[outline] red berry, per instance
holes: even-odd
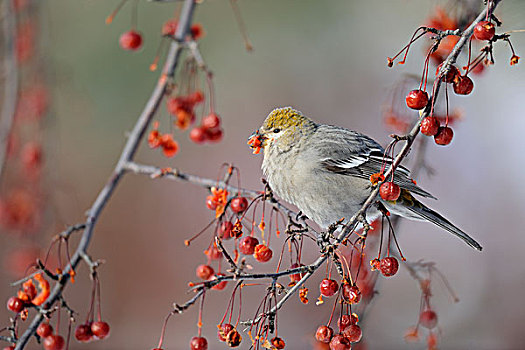
[[[222,253],[218,248],[216,244],[214,243],[215,244],[211,245],[209,249],[205,250],[205,255],[206,255],[212,260],[218,260],[222,258]]]
[[[168,20],[163,24],[161,32],[163,36],[172,36],[174,35],[178,25],[178,22],[172,19]]]
[[[431,329],[435,328],[438,322],[438,318],[436,313],[432,310],[428,309],[429,310],[426,310],[421,313],[419,318],[419,322],[422,326],[426,328]]]
[[[15,346],[11,345],[13,346],[7,346],[2,349],[4,350],[14,350],[15,348]]]
[[[53,328],[49,323],[45,322],[40,324],[37,329],[36,332],[40,337],[44,338],[52,334],[53,332]]]
[[[443,80],[444,81],[447,83],[453,83],[455,79],[455,77],[459,75],[460,73],[457,67],[450,65],[449,71],[446,74]],[[441,63],[437,68],[436,72],[436,76],[438,76],[441,69],[444,63]]]
[[[215,210],[216,209],[218,204],[214,197],[210,195],[210,196],[207,197],[206,202],[207,207],[211,210]]]
[[[148,136],[148,143],[151,149],[152,148],[156,148],[160,146],[161,144],[159,131],[155,129],[150,132]]]
[[[236,197],[231,200],[230,206],[233,212],[237,213],[241,213],[245,211],[247,209],[248,205],[248,201],[246,198],[242,197]]]
[[[216,128],[212,129],[206,129],[206,135],[207,139],[211,142],[218,142],[222,139],[223,135],[223,130],[220,128]]]
[[[304,273],[297,273],[295,274],[291,274],[290,276],[291,282],[293,282],[295,283],[300,281],[304,275]],[[293,269],[304,266],[303,264],[299,264],[295,263],[290,266],[290,269]]]
[[[271,343],[275,349],[279,349],[280,350],[285,348],[285,343],[283,339],[279,337],[275,337],[271,339]]]
[[[65,347],[65,342],[63,337],[59,335],[50,335],[46,337],[45,336],[43,343],[44,349],[47,350],[61,350]]]
[[[133,30],[132,30],[125,32],[121,35],[119,39],[119,43],[122,48],[126,50],[130,50],[134,51],[139,49],[141,47],[142,43],[142,37],[140,33]]]
[[[340,316],[337,323],[340,331],[343,331],[348,327],[353,324],[355,324],[358,322],[358,318],[354,314],[350,315],[346,314],[344,314]]]
[[[208,346],[208,344],[206,338],[202,337],[193,337],[190,342],[190,346],[191,350],[207,350]]]
[[[198,90],[197,90],[187,97],[190,99],[192,103],[197,104],[203,102],[205,97],[202,91]]]
[[[214,113],[212,113],[203,118],[201,124],[203,128],[208,129],[214,129],[220,126],[221,121],[218,115]]]
[[[218,232],[218,236],[224,240],[227,240],[233,237],[232,232],[232,231],[234,227],[233,223],[230,221],[224,221],[226,222],[222,222],[219,228]]]
[[[80,342],[88,342],[92,340],[93,336],[90,325],[88,324],[82,324],[78,326],[77,326],[75,330],[75,338]]]
[[[196,40],[200,39],[204,35],[204,31],[201,25],[197,23],[195,24],[193,24],[190,29],[191,36],[192,36],[194,40]]]
[[[350,350],[351,348],[351,343],[347,337],[341,334],[336,334],[331,340],[329,344],[329,346],[330,350]]]
[[[334,280],[325,278],[321,281],[320,286],[320,293],[324,296],[329,297],[333,296],[337,292],[339,288],[339,284]]]
[[[388,277],[395,275],[397,273],[399,266],[398,260],[394,257],[386,257],[382,259],[381,258],[380,266],[380,270],[383,275],[383,276]]]
[[[474,85],[472,80],[467,76],[462,76],[460,75],[456,77],[456,78],[453,85],[454,92],[459,95],[467,95],[471,93],[473,89]]]
[[[193,141],[195,143],[200,144],[207,140],[207,134],[205,130],[201,127],[195,127],[190,131],[189,136],[192,142]]]
[[[217,290],[223,290],[226,286],[227,285],[227,281],[222,281],[212,287],[212,289]],[[226,275],[222,273],[218,273],[215,275],[210,277],[210,281],[216,280],[218,276],[224,276]]]
[[[260,245],[256,245],[254,251],[253,255],[256,260],[263,263],[268,262],[272,257],[273,253],[271,249],[265,245],[263,244],[258,244]]]
[[[409,93],[406,97],[406,103],[409,108],[418,110],[422,109],[427,105],[429,97],[428,96],[427,92],[426,92],[422,90],[413,90],[409,92]]]
[[[260,244],[257,238],[250,236],[244,236],[239,242],[239,250],[242,254],[246,255],[250,255],[254,254],[256,246]]]
[[[234,326],[228,323],[224,324],[217,327],[219,328],[217,334],[220,341],[224,342],[226,341],[226,337],[230,331],[234,329]]]
[[[91,331],[95,337],[99,339],[103,339],[108,336],[108,335],[110,331],[110,327],[108,323],[101,321],[96,321],[91,324]]]
[[[208,265],[202,264],[197,267],[196,272],[197,277],[198,277],[204,280],[207,280],[215,273],[213,268],[212,267]]]
[[[475,26],[474,31],[474,36],[479,40],[490,40],[494,37],[495,33],[495,27],[493,23],[486,21],[481,21]]]
[[[380,196],[383,200],[390,201],[396,201],[399,197],[401,192],[400,187],[392,182],[385,182],[381,184],[380,189]]]
[[[362,337],[362,332],[361,328],[357,325],[356,324],[352,324],[344,330],[344,334],[348,339],[349,341],[354,343],[360,341]]]
[[[453,130],[449,127],[440,127],[437,133],[434,137],[435,143],[439,145],[448,145],[452,141],[453,135]]]
[[[21,312],[24,308],[24,303],[22,299],[16,297],[12,297],[8,300],[7,304],[7,308],[12,311],[16,313],[17,313]]]
[[[332,338],[333,336],[333,329],[327,326],[323,325],[320,325],[317,330],[315,337],[317,341],[328,344]]]
[[[420,129],[423,134],[427,136],[433,136],[437,134],[440,126],[440,124],[437,118],[429,116],[423,118],[420,125]]]
[[[342,294],[345,301],[351,304],[358,304],[361,299],[361,293],[357,285],[351,285],[348,283],[344,283],[342,287]]]

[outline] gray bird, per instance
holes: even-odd
[[[340,127],[318,124],[291,107],[274,109],[267,117],[261,127],[251,139],[252,148],[265,150],[262,168],[270,186],[277,196],[296,206],[309,218],[325,229],[342,218],[350,218],[358,211],[371,193],[372,187],[370,176],[380,172],[385,160],[383,148],[375,141],[366,135]],[[477,250],[483,250],[479,243],[438,213],[416,200],[411,194],[429,198],[434,198],[431,194],[420,188],[411,180],[409,171],[401,166],[396,169],[393,182],[401,187],[401,195],[397,201],[384,201],[378,196],[378,200],[392,213],[409,219],[429,221],[457,236]],[[371,207],[367,214],[370,218],[379,215],[378,209]]]

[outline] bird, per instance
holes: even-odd
[[[279,107],[270,112],[259,129],[250,138],[248,142],[257,154],[262,148],[264,155],[261,168],[272,191],[280,198],[294,205],[307,217],[323,228],[327,228],[341,219],[352,217],[363,205],[377,184],[371,182],[371,175],[382,173],[386,161],[391,163],[392,159],[385,156],[385,151],[379,143],[364,134],[341,127],[317,123],[292,107]],[[387,201],[378,196],[377,200],[391,213],[413,220],[428,221],[455,235],[472,247],[481,251],[483,246],[443,216],[417,200],[413,195],[435,199],[431,194],[418,186],[410,177],[410,171],[402,165],[395,168],[392,181],[400,187],[401,193],[397,201]],[[367,217],[379,217],[380,211],[372,205],[367,212]]]

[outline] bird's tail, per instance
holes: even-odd
[[[384,203],[388,210],[392,211],[394,214],[398,214],[412,219],[427,220],[457,236],[470,246],[480,251],[482,250],[482,246],[466,233],[457,227],[441,215],[418,201],[407,191],[403,190],[401,196],[395,203],[391,202],[384,202]]]

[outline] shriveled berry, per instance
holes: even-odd
[[[226,287],[227,283],[227,281],[222,281],[212,287],[212,289],[217,290],[222,290]],[[224,276],[226,275],[222,273],[218,273],[215,275],[210,277],[209,280],[210,281],[216,280],[219,277]]]
[[[244,197],[236,197],[231,200],[230,206],[233,212],[237,213],[241,213],[245,211],[247,209],[248,205],[248,200]]]
[[[88,342],[92,340],[93,336],[90,325],[86,324],[82,324],[78,326],[77,326],[75,330],[75,338],[80,342]]]
[[[473,89],[474,85],[472,80],[467,76],[463,76],[459,75],[460,76],[457,76],[453,84],[453,88],[455,93],[459,95],[467,95],[471,93]]]
[[[434,137],[435,143],[439,145],[448,145],[452,141],[453,135],[453,130],[449,127],[440,127],[437,133]]]
[[[370,261],[371,269],[372,271],[379,270],[380,268],[380,260],[377,258],[374,259]]]
[[[139,32],[132,30],[125,32],[120,36],[119,41],[120,46],[124,49],[133,51],[137,50],[141,47],[142,43],[142,36]]]
[[[278,349],[280,350],[285,348],[285,343],[283,339],[279,337],[273,337],[270,342],[275,347],[273,348]]]
[[[383,275],[383,276],[388,277],[395,275],[397,273],[399,266],[398,260],[394,257],[386,257],[382,259],[381,258],[380,266],[380,270]]]
[[[205,264],[202,264],[197,267],[196,272],[197,277],[198,277],[204,280],[207,280],[215,273],[213,267],[210,266]]]
[[[193,337],[190,342],[190,346],[191,350],[207,350],[208,346],[208,342],[207,342],[206,338],[202,337]]]
[[[323,296],[330,297],[337,293],[339,286],[338,282],[334,280],[325,278],[321,281],[320,286],[320,292]]]
[[[234,328],[232,330],[228,332],[226,338],[226,342],[229,347],[235,347],[239,346],[242,340],[242,338],[239,332]]]
[[[35,286],[32,282],[32,280],[29,280],[23,284],[23,291],[25,292],[29,299],[30,300],[34,299],[38,293],[38,292]]]
[[[217,334],[220,341],[224,342],[226,341],[226,337],[230,331],[234,329],[234,327],[232,324],[226,323],[227,324],[219,325],[218,326],[218,330]]]
[[[493,23],[486,21],[481,21],[475,26],[474,31],[474,36],[479,40],[490,40],[494,37],[495,33],[495,27]]]
[[[385,182],[381,184],[379,194],[380,192],[380,196],[383,200],[390,201],[395,201],[399,198],[401,191],[400,187],[396,184],[392,182]]]
[[[45,322],[40,324],[37,329],[36,332],[40,337],[44,338],[52,334],[53,332],[53,328],[49,323]]]
[[[110,331],[110,327],[108,323],[101,321],[96,321],[91,324],[91,331],[95,337],[99,339],[103,339],[107,337],[108,336]]]
[[[336,334],[331,340],[329,344],[329,346],[330,350],[350,350],[351,348],[351,343],[347,337],[341,334]]]
[[[406,97],[406,103],[409,108],[417,110],[423,109],[427,104],[429,98],[427,92],[422,90],[413,90],[409,92],[409,93]]]
[[[353,343],[358,342],[361,340],[362,336],[362,332],[361,328],[357,325],[356,324],[352,324],[344,330],[344,334],[348,339],[349,341]]]
[[[446,74],[443,80],[444,81],[447,83],[453,83],[455,79],[455,77],[459,75],[460,73],[457,67],[450,65],[449,71]],[[436,72],[436,76],[438,76],[441,69],[444,63],[441,63],[437,68]]]
[[[166,157],[172,157],[178,152],[179,148],[179,147],[178,143],[174,140],[172,135],[170,134],[166,134],[161,137],[161,145],[163,149],[163,152]]]
[[[272,258],[273,254],[272,250],[267,246],[263,244],[260,244],[256,246],[255,247],[253,255],[256,260],[263,263],[268,261]]]
[[[260,244],[257,238],[250,236],[244,236],[239,242],[239,250],[242,254],[246,255],[250,255],[254,254],[256,246]]]
[[[320,325],[317,330],[315,337],[317,341],[328,344],[332,338],[333,336],[333,329],[325,325]]]
[[[432,310],[429,309],[424,311],[420,314],[419,321],[419,322],[422,326],[426,328],[431,329],[435,328],[438,322],[438,318],[436,313]]]
[[[193,141],[195,143],[200,144],[206,141],[207,137],[207,134],[204,128],[200,127],[195,127],[190,131],[189,136],[192,142]]]
[[[234,226],[232,222],[230,221],[225,221],[221,223],[221,224],[218,231],[218,236],[222,238],[223,240],[227,240],[233,237],[232,233]]]
[[[357,285],[351,285],[348,283],[344,283],[342,287],[342,294],[345,301],[351,304],[358,304],[361,299],[361,293]]]
[[[21,312],[24,308],[24,304],[23,300],[17,297],[10,297],[12,298],[8,299],[7,306],[7,308],[13,312],[17,313]]]
[[[217,114],[213,113],[211,113],[203,118],[201,124],[203,128],[208,129],[213,129],[219,127],[221,122],[220,118]]]
[[[65,343],[64,339],[62,336],[58,335],[50,335],[46,337],[45,336],[43,343],[44,349],[47,350],[60,350],[64,349]]]
[[[420,127],[421,133],[422,133],[427,136],[432,136],[436,135],[440,126],[440,124],[437,118],[432,116],[428,116],[424,118],[423,118],[421,122]]]

